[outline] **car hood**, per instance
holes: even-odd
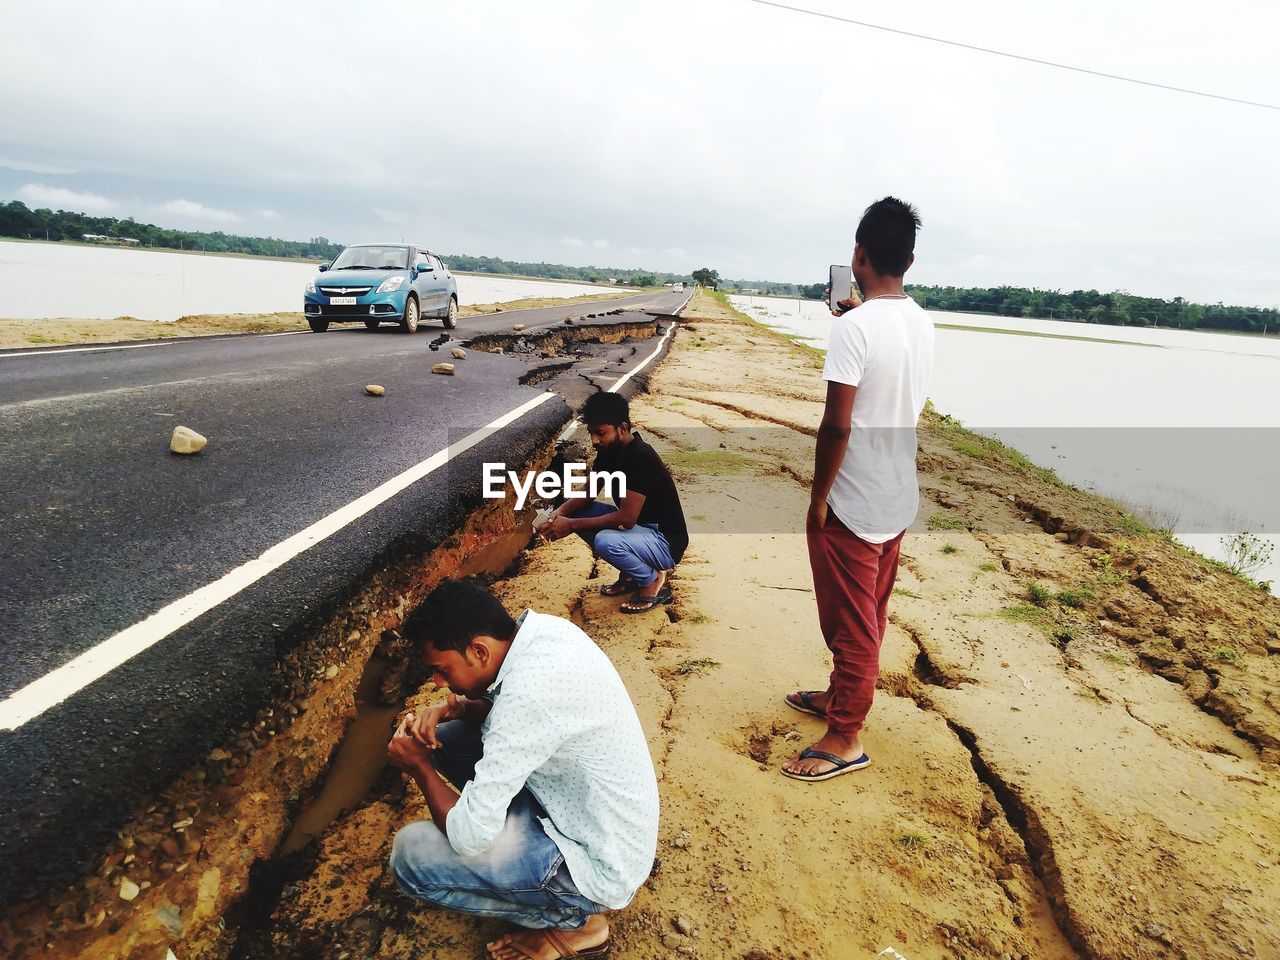
[[[340,269],[318,273],[315,280],[316,285],[331,286],[362,286],[371,285],[375,287],[388,277],[406,273],[404,269],[344,270]]]

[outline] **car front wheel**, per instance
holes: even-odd
[[[457,326],[458,306],[456,299],[451,296],[448,302],[448,306],[446,314],[444,318],[444,327],[447,329],[453,329]]]
[[[308,320],[311,331],[315,333],[322,333],[326,332],[329,326],[329,322],[320,318],[310,318]]]
[[[403,316],[400,323],[402,331],[409,334],[415,333],[418,327],[419,317],[419,307],[417,299],[411,295],[407,300]]]

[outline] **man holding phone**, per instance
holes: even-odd
[[[783,765],[782,774],[801,781],[824,781],[870,764],[859,735],[872,703],[879,667],[879,657],[903,534],[919,508],[919,492],[916,471],[916,424],[925,403],[933,366],[934,328],[929,316],[905,293],[903,276],[912,263],[919,218],[913,206],[888,196],[867,208],[858,226],[851,270],[863,295],[839,287],[840,271],[833,267],[830,300],[836,318],[822,375],[829,388],[817,439],[815,465],[806,530],[820,626],[835,663],[826,690],[801,690],[786,695],[787,706],[826,719],[826,734]]]

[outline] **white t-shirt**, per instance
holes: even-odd
[[[858,387],[851,412],[851,437],[827,501],[831,511],[846,527],[868,543],[884,543],[908,528],[919,508],[919,491],[916,470],[916,425],[926,399],[932,376],[935,328],[927,313],[912,299],[877,298],[835,319],[822,379]]]

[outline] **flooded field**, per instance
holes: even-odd
[[[1070,483],[1117,499],[1206,555],[1221,557],[1221,537],[1247,531],[1280,545],[1280,442],[1280,339],[1194,331],[1128,327],[929,311],[937,326],[935,374],[931,398],[937,409],[1018,449],[1039,465],[1053,468]],[[752,318],[825,350],[833,319],[821,302],[759,297],[731,297],[734,305]],[[1257,578],[1280,580],[1279,548]]]
[[[18,319],[46,318],[105,319],[127,316],[145,320],[170,321],[184,315],[300,311],[304,284],[318,273],[314,264],[277,260],[88,246],[0,241],[0,317]],[[461,304],[504,302],[531,297],[572,297],[622,288],[476,275],[458,275],[457,280]]]

